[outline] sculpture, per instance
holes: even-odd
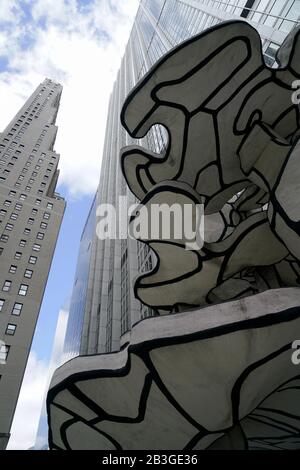
[[[299,192],[299,171],[297,167],[297,157],[300,151],[300,118],[299,105],[292,103],[293,84],[300,76],[300,28],[295,28],[278,51],[279,68],[270,69],[264,63],[259,35],[248,23],[234,21],[220,24],[185,42],[162,58],[130,93],[123,107],[121,117],[123,125],[133,138],[142,138],[154,124],[161,124],[167,129],[169,140],[165,155],[157,155],[138,146],[124,147],[121,152],[121,163],[124,175],[131,190],[148,208],[154,203],[165,203],[171,190],[179,201],[181,193],[194,206],[196,198],[205,205],[206,222],[210,225],[210,214],[219,215],[219,239],[212,243],[206,242],[201,250],[190,253],[184,249],[184,244],[157,240],[144,240],[156,253],[159,261],[153,271],[138,278],[135,287],[136,296],[144,303],[161,311],[180,310],[226,300],[232,300],[273,287],[299,285],[299,267],[300,251],[297,222],[300,217],[296,196]],[[293,196],[287,196],[287,188],[292,188]]]
[[[165,155],[157,155],[135,145],[121,150],[121,165],[129,187],[145,206],[174,200],[191,204],[204,203],[208,230],[204,246],[198,250],[185,250],[185,240],[144,240],[157,254],[157,263],[152,271],[139,277],[135,285],[135,294],[141,301],[163,313],[174,313],[145,319],[133,326],[129,342],[120,352],[74,358],[56,371],[48,393],[49,442],[52,449],[263,449],[299,449],[300,383],[299,372],[292,360],[292,344],[300,333],[299,245],[300,106],[292,102],[292,82],[300,77],[300,29],[295,28],[278,51],[279,69],[270,69],[264,65],[259,35],[248,23],[228,22],[216,26],[174,48],[156,64],[129,95],[122,110],[122,123],[133,138],[142,138],[155,122],[164,125],[170,135]]]

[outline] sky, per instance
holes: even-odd
[[[27,449],[34,445],[41,408],[46,386],[49,380],[50,361],[53,342],[59,311],[66,315],[65,307],[71,296],[81,233],[98,184],[109,97],[131,29],[138,6],[139,0],[0,0],[0,132],[4,129],[28,97],[45,77],[58,81],[64,86],[57,120],[58,132],[54,149],[60,154],[60,176],[57,191],[67,199],[67,206],[58,241],[21,391],[12,429],[9,449]],[[59,344],[63,338],[56,338]]]

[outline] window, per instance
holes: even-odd
[[[20,211],[22,208],[22,204],[18,203],[16,203],[15,208],[16,210]]]
[[[6,292],[10,290],[12,282],[13,281],[7,280],[6,280],[3,285],[2,290],[2,291],[6,291]]]
[[[18,294],[22,296],[26,296],[28,291],[28,285],[24,284],[21,284],[19,289]]]
[[[41,245],[37,244],[34,244],[32,249],[34,250],[32,251],[40,251]]]
[[[6,234],[2,234],[0,238],[1,241],[6,243],[9,239],[9,236]]]
[[[14,259],[18,260],[21,259],[22,255],[22,253],[20,252],[16,252],[14,258]]]
[[[9,272],[15,274],[17,270],[17,266],[13,265],[11,265],[9,269]]]
[[[28,278],[32,278],[33,272],[33,270],[27,269],[26,268],[24,275],[24,277]]]
[[[5,333],[5,334],[10,335],[14,335],[16,330],[16,327],[18,327],[14,324],[10,324],[10,322],[7,326]]]
[[[31,264],[36,264],[37,260],[37,257],[35,256],[30,256],[28,261],[30,265]]]
[[[16,213],[12,213],[10,217],[10,219],[15,220],[18,218],[18,214]]]
[[[25,228],[24,230],[24,234],[29,235],[31,231],[29,228]]]
[[[44,236],[44,233],[40,232],[38,232],[36,238],[40,240],[43,240]]]
[[[50,213],[45,212],[43,215],[43,218],[47,220],[50,218]]]
[[[7,223],[5,227],[5,230],[12,231],[14,226],[13,224]]]
[[[19,246],[24,247],[25,247],[27,242],[25,241],[27,240],[21,239],[19,243]]]
[[[28,220],[28,224],[32,225],[33,224],[35,219],[33,218],[29,218]]]
[[[14,306],[11,313],[13,315],[20,316],[23,306],[23,304],[21,303],[15,302]]]
[[[5,302],[5,300],[4,299],[0,299],[0,310],[1,312],[4,306]]]
[[[7,359],[9,353],[10,347],[9,345],[4,344],[0,343],[0,363],[5,363]]]
[[[4,206],[5,206],[9,207],[11,203],[11,201],[9,200],[5,200],[4,202]]]
[[[47,203],[47,209],[52,209],[53,208],[53,204],[51,203]]]

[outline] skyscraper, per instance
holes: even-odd
[[[65,201],[55,191],[59,173],[58,168],[59,156],[53,149],[57,131],[55,124],[62,90],[61,85],[46,78],[37,88],[0,136],[0,314],[0,449],[4,449],[7,445],[11,425],[43,296],[59,230],[65,207]]]
[[[100,183],[87,226],[92,226],[91,218],[95,211],[95,205],[105,202],[118,206],[118,196],[125,196],[128,205],[138,202],[128,188],[122,175],[119,163],[119,150],[124,146],[136,143],[121,126],[120,117],[122,105],[129,92],[159,58],[177,44],[202,31],[222,21],[234,19],[247,21],[257,29],[261,37],[265,61],[267,65],[276,67],[275,58],[276,52],[288,33],[299,23],[300,13],[300,2],[296,0],[235,0],[229,1],[207,0],[141,0],[132,30],[110,98]],[[123,240],[98,240],[94,231],[89,233],[89,250],[86,254],[89,268],[84,271],[85,282],[74,286],[73,304],[77,307],[71,307],[66,339],[66,351],[70,357],[80,354],[93,354],[119,350],[128,340],[132,326],[141,319],[157,313],[135,299],[132,287],[136,275],[150,270],[155,263],[155,259],[147,246],[131,239]],[[161,153],[166,144],[166,132],[162,126],[155,125],[140,143],[156,153]],[[81,306],[74,299],[80,292]],[[77,270],[76,283],[80,275]]]

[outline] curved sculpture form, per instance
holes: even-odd
[[[294,332],[300,330],[300,290],[295,287],[264,292],[253,297],[180,314],[149,318],[133,327],[130,346],[118,353],[74,358],[57,370],[53,378],[48,396],[48,411],[50,430],[50,448],[55,449],[101,449],[105,450],[138,449],[252,449],[299,449],[299,395],[300,377],[298,369],[291,360]]]
[[[121,153],[121,163],[126,180],[133,193],[141,200],[155,184],[165,180],[181,181],[187,183],[206,199],[207,213],[218,211],[235,194],[249,184],[240,166],[237,151],[243,138],[251,129],[254,122],[265,122],[284,138],[290,138],[299,128],[299,106],[292,104],[291,97],[293,92],[292,83],[300,77],[300,43],[299,28],[295,30],[280,48],[278,55],[282,66],[278,69],[268,69],[263,59],[261,42],[258,32],[246,22],[230,21],[211,28],[176,47],[160,59],[131,92],[126,100],[121,113],[122,124],[133,138],[141,138],[146,135],[153,124],[161,124],[167,129],[169,137],[168,147],[165,155],[156,155],[137,146],[125,147]]]
[[[157,263],[152,271],[139,277],[134,286],[136,298],[167,315],[145,319],[132,327],[128,345],[116,353],[74,358],[56,371],[52,380],[47,402],[50,447],[54,449],[253,449],[299,449],[300,427],[300,371],[292,361],[292,345],[300,333],[300,240],[300,116],[299,105],[292,104],[293,82],[300,78],[300,28],[295,28],[278,51],[279,68],[270,69],[264,63],[259,35],[249,24],[237,21],[220,24],[185,42],[168,53],[156,64],[129,95],[122,110],[122,123],[133,138],[142,138],[155,123],[167,128],[169,138],[166,153],[161,156],[137,146],[126,147],[121,152],[121,165],[128,185],[146,210],[156,204],[189,204],[194,215],[197,204],[203,203],[205,208],[204,245],[200,248],[186,249],[187,239],[139,237],[156,253]],[[134,227],[139,215],[135,214],[129,223]]]
[[[293,82],[300,78],[300,28],[295,28],[278,51],[279,68],[268,68],[263,59],[260,37],[255,29],[245,22],[234,21],[220,24],[185,42],[165,55],[130,93],[123,107],[121,117],[124,126],[133,138],[142,138],[154,124],[161,124],[167,129],[169,138],[166,154],[159,155],[137,146],[124,147],[121,152],[121,164],[125,178],[131,190],[146,207],[171,201],[170,192],[174,194],[173,200],[182,204],[184,199],[192,205],[203,203],[206,209],[204,245],[201,250],[186,251],[184,240],[139,239],[151,247],[157,256],[157,264],[153,271],[138,278],[135,287],[136,296],[145,304],[163,313],[237,298],[275,287],[299,285],[299,262],[300,258],[299,231],[299,153],[300,116],[299,105],[292,104]],[[214,231],[220,235],[212,243],[210,223],[215,216]],[[287,196],[290,189],[294,195]]]

